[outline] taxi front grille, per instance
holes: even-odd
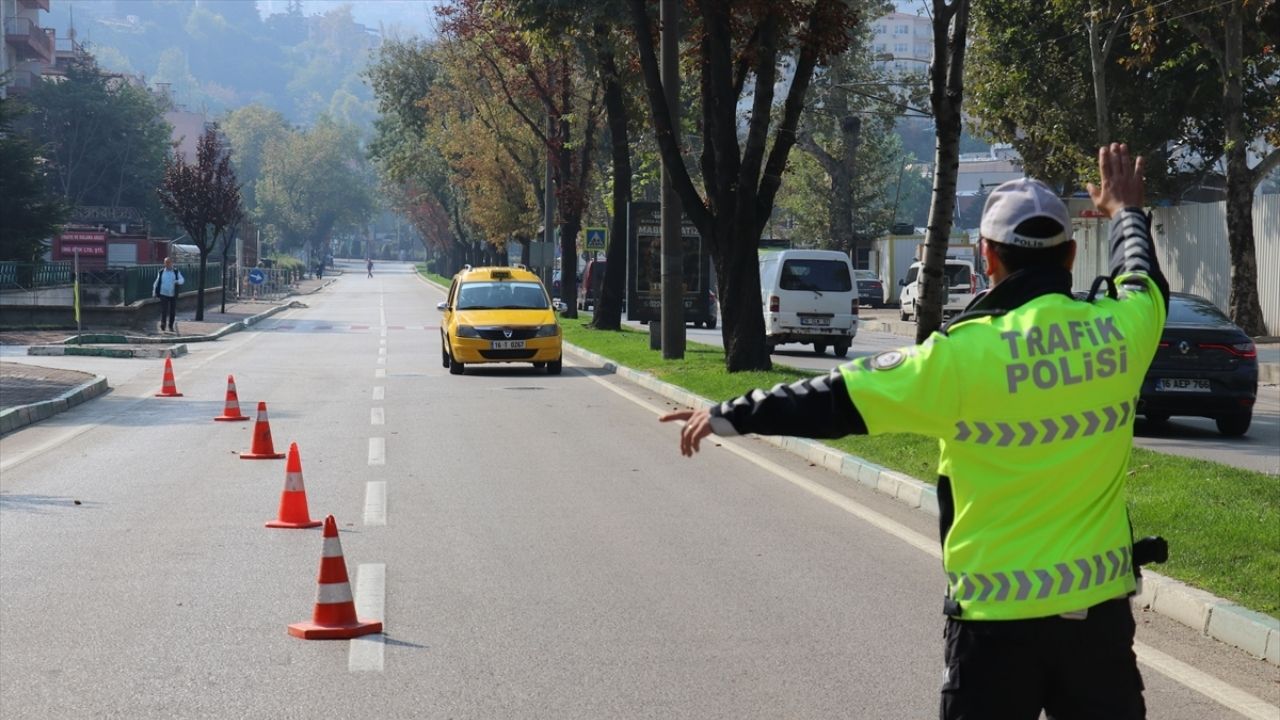
[[[482,357],[488,360],[526,360],[532,358],[536,351],[529,349],[515,349],[513,350],[480,350],[479,352]]]
[[[534,338],[537,329],[533,327],[515,327],[511,328],[493,327],[477,327],[476,331],[482,339],[493,340],[524,340]],[[510,335],[506,334],[510,331]]]

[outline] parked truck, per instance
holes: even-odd
[[[900,303],[901,281],[906,280],[912,263],[923,260],[926,239],[924,234],[901,235],[891,234],[874,239],[870,256],[870,268],[877,272],[883,283],[886,305],[895,306]],[[976,245],[970,242],[968,235],[962,232],[953,232],[947,252],[949,258],[965,260],[978,268]]]

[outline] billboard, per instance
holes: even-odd
[[[655,202],[631,202],[628,209],[627,319],[637,321],[661,321],[661,213],[660,204]],[[682,216],[682,238],[684,262],[684,313],[686,322],[704,322],[711,317],[710,257],[708,249],[696,228],[687,216]]]

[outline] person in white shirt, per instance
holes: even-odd
[[[181,272],[174,267],[172,258],[166,257],[164,261],[164,266],[158,273],[153,285],[153,296],[160,299],[160,331],[176,332],[176,303],[180,287],[185,281]]]

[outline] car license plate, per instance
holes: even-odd
[[[1209,381],[1204,379],[1174,378],[1162,378],[1157,381],[1156,389],[1162,391],[1185,392],[1211,392],[1211,385]]]
[[[491,342],[491,349],[497,350],[520,349],[525,349],[525,340],[496,340]]]
[[[830,322],[830,318],[820,317],[805,317],[801,316],[800,321],[801,325],[816,326],[828,326]]]

